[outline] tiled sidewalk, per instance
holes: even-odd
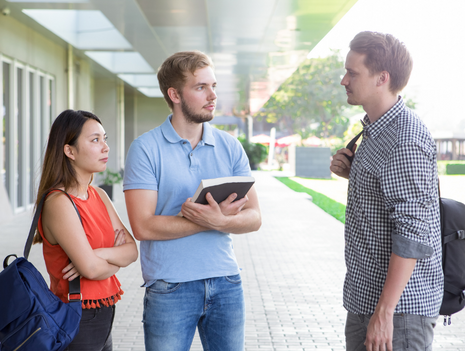
[[[294,192],[272,177],[271,172],[255,172],[256,186],[259,196],[263,219],[262,228],[258,232],[234,236],[235,251],[242,271],[247,309],[246,340],[246,350],[344,350],[344,332],[345,311],[342,305],[342,287],[345,270],[343,255],[343,225],[311,203],[306,195]],[[118,302],[117,312],[113,332],[114,350],[144,350],[142,323],[142,303],[144,291],[140,286],[142,282],[139,263],[137,262],[117,273],[125,291],[122,301]],[[1,226],[0,259],[11,253],[21,253],[30,223],[30,214],[24,214]],[[441,316],[436,330],[434,350],[465,350],[465,311],[453,317],[451,326],[443,327]],[[33,247],[30,259],[45,273],[40,247]],[[124,222],[128,223],[123,201],[117,201],[116,206]],[[203,350],[196,335],[191,350]]]

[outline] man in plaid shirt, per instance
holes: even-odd
[[[340,149],[333,157],[330,168],[332,172],[349,180],[345,233],[345,254],[347,270],[344,286],[344,306],[348,312],[345,331],[347,350],[432,350],[433,330],[438,316],[443,294],[443,277],[441,262],[440,218],[438,196],[438,184],[435,143],[427,129],[414,112],[407,108],[398,93],[406,86],[412,69],[412,59],[404,44],[391,35],[372,32],[360,32],[351,42],[345,65],[346,73],[341,82],[346,89],[349,104],[362,106],[365,111],[363,137],[358,150]],[[352,163],[347,156],[354,156]]]

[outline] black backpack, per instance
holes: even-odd
[[[451,324],[451,315],[460,311],[465,307],[465,204],[454,200],[439,197],[442,250],[442,266],[444,274],[444,289],[443,300],[440,309],[440,315],[444,315],[444,325]],[[346,148],[352,151],[353,147],[363,132],[358,133],[349,143]],[[351,163],[353,158],[344,154]]]
[[[440,314],[445,316],[444,321],[444,325],[446,325],[446,319],[448,315],[448,324],[452,323],[449,316],[460,311],[465,307],[465,204],[450,199],[440,198],[441,237],[442,241],[442,263],[444,275],[444,292],[442,304],[440,310]]]

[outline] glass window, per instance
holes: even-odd
[[[29,205],[34,204],[45,149],[54,109],[54,79],[46,74],[40,74],[32,68],[25,67],[20,63],[11,63],[6,58],[1,61],[2,84],[0,92],[3,98],[3,108],[0,117],[0,182],[4,184],[13,209],[15,213],[27,209]]]

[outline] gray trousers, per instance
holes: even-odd
[[[437,317],[433,318],[409,314],[394,314],[393,323],[394,324],[393,339],[392,343],[394,351],[428,351],[432,350],[434,332],[433,330],[436,324]],[[345,329],[346,345],[346,351],[365,351],[366,349],[364,344],[366,336],[367,329],[371,315],[359,315],[348,312]]]

